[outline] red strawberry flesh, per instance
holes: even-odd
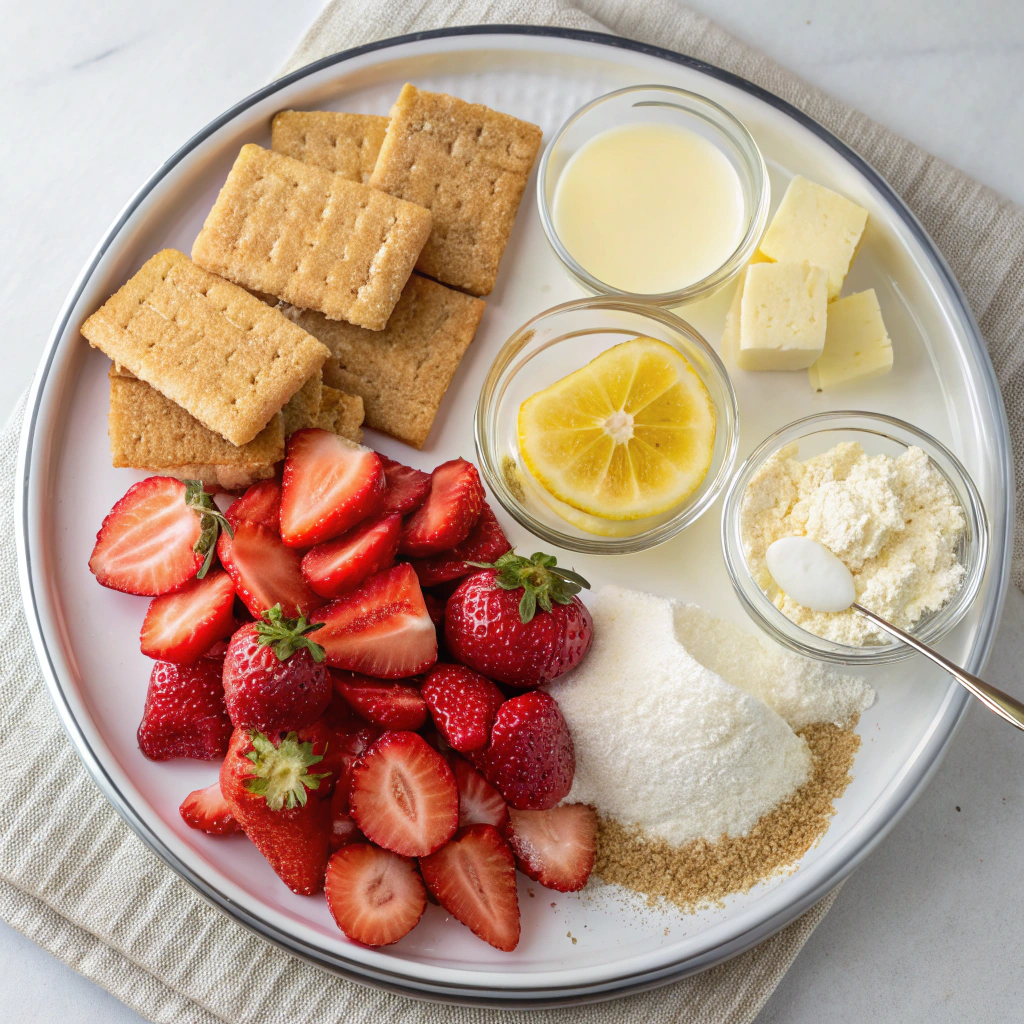
[[[184,821],[192,828],[213,835],[225,835],[240,832],[241,828],[233,816],[220,790],[220,785],[218,781],[205,788],[194,791],[187,796],[180,806],[179,811]]]
[[[479,519],[467,538],[450,550],[427,558],[410,560],[423,587],[433,586],[459,578],[475,571],[475,567],[469,563],[491,563],[510,550],[511,546],[491,508],[485,503]]]
[[[424,882],[446,911],[468,927],[479,937],[496,948],[508,952],[516,948],[520,935],[520,920],[513,853],[493,825],[475,824],[460,830],[456,837],[435,853],[419,859]]]
[[[460,827],[472,824],[491,824],[503,832],[509,820],[509,810],[501,796],[466,760],[452,755],[451,762],[459,792],[459,823]]]
[[[371,946],[389,945],[401,939],[418,923],[426,907],[426,894],[423,883],[413,860],[361,842],[346,845],[332,856],[327,866],[325,890],[329,910],[341,931],[350,939]]]
[[[548,888],[564,892],[578,891],[584,887],[593,869],[597,842],[597,817],[594,809],[584,804],[566,804],[546,810],[534,811],[512,809],[505,834],[516,858],[517,865],[527,876]]]
[[[174,590],[196,575],[202,566],[205,557],[193,549],[201,534],[200,516],[185,504],[186,484],[173,478],[154,476],[134,484],[114,506],[101,525],[88,565],[102,586],[139,596],[157,596]]]
[[[467,538],[480,516],[485,503],[485,493],[476,468],[466,460],[456,459],[438,466],[431,475],[430,490],[424,503],[406,520],[399,549],[400,553],[415,557],[426,557],[453,548]]]
[[[350,814],[360,829],[372,842],[403,856],[424,856],[440,848],[454,833],[458,825],[458,792],[453,773],[444,758],[415,732],[386,732],[351,768]]]
[[[439,664],[431,669],[422,686],[421,692],[438,729],[452,748],[462,753],[479,750],[487,746],[495,714],[506,698],[493,682],[474,670],[461,665]]]
[[[224,755],[231,735],[231,724],[225,707],[220,663],[209,659],[200,659],[196,664],[186,666],[160,661],[155,663],[151,673],[142,720],[137,733],[138,746],[149,760],[167,760],[180,757],[212,761]]]
[[[171,593],[154,598],[148,608],[140,634],[141,652],[151,658],[183,664],[193,663],[210,650],[213,645],[233,632],[235,625],[233,612],[235,592],[233,582],[225,571],[218,569],[208,573],[203,579],[193,578]]]
[[[437,636],[414,571],[406,564],[400,564],[367,579],[358,590],[337,599],[313,613],[312,620],[326,624],[316,634],[316,641],[325,648],[328,665],[383,679],[402,679],[421,673],[431,666],[437,659]]]
[[[325,598],[334,598],[353,590],[371,575],[389,568],[394,564],[402,529],[401,518],[398,514],[389,514],[365,520],[340,537],[315,546],[303,556],[301,564],[302,574],[314,591]]]
[[[281,539],[290,547],[309,547],[337,537],[380,509],[386,488],[383,467],[376,453],[326,430],[308,428],[297,431],[289,438],[283,474],[280,520]]]
[[[386,490],[381,513],[409,514],[422,505],[430,489],[430,475],[380,455],[386,481]]]
[[[281,494],[281,484],[275,479],[260,480],[251,486],[227,508],[225,516],[234,527],[238,522],[245,521],[279,530]]]
[[[416,731],[423,726],[427,718],[427,705],[418,688],[407,684],[376,680],[354,673],[344,673],[335,671],[333,675],[334,688],[364,720],[386,729]]]

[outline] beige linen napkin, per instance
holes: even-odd
[[[62,730],[43,683],[20,610],[13,533],[13,495],[18,432],[24,411],[24,399],[0,437],[0,598],[7,613],[0,624],[0,776],[8,780],[8,798],[0,802],[0,917],[151,1020],[179,1024],[315,1024],[389,1021],[410,1024],[507,1024],[525,1017],[540,1024],[585,1021],[746,1024],[755,1017],[834,898],[834,892],[796,922],[751,951],[697,977],[610,1004],[526,1013],[448,1008],[407,999],[334,978],[259,939],[204,902],[142,845],[96,789]],[[447,25],[533,23],[613,32],[676,49],[745,76],[798,106],[849,142],[890,180],[936,239],[961,282],[988,341],[1011,416],[1019,478],[1024,480],[1024,345],[1012,346],[1024,323],[1024,211],[868,119],[817,91],[699,16],[667,0],[580,0],[575,4],[537,0],[434,0],[428,5],[384,0],[366,6],[336,1],[325,9],[288,65],[288,70],[335,51],[374,39]],[[1014,578],[1024,578],[1022,531],[1018,531]]]

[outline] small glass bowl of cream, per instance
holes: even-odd
[[[535,537],[565,550],[598,554],[624,554],[648,550],[677,535],[711,507],[730,479],[737,460],[739,420],[737,400],[730,377],[713,347],[691,326],[671,312],[657,307],[600,296],[566,302],[538,314],[515,331],[493,360],[476,406],[475,435],[478,463],[490,491],[509,514]],[[715,410],[716,425],[708,468],[699,485],[680,503],[656,515],[627,520],[602,519],[564,503],[546,490],[528,469],[520,443],[519,420],[521,406],[535,394],[587,365],[602,353],[639,339],[663,343],[683,358],[702,383]]]
[[[752,483],[772,457],[780,453],[803,462],[831,451],[844,442],[857,442],[868,457],[883,455],[896,459],[914,447],[924,452],[930,465],[945,480],[964,515],[964,528],[956,549],[956,560],[964,567],[963,581],[945,604],[920,618],[908,631],[926,643],[935,645],[965,617],[979,591],[988,563],[989,541],[987,519],[979,492],[963,464],[946,446],[924,431],[904,421],[883,414],[857,411],[836,411],[803,418],[786,425],[765,439],[742,464],[726,491],[722,517],[722,547],[727,570],[739,600],[755,623],[769,636],[790,649],[809,657],[845,665],[876,665],[900,661],[914,654],[912,648],[893,640],[855,646],[820,637],[796,624],[777,606],[747,563],[744,530],[744,500]]]
[[[589,293],[608,295],[671,308],[696,300],[720,288],[735,276],[756,250],[766,226],[770,200],[769,180],[763,157],[746,127],[722,106],[699,94],[668,86],[644,85],[621,89],[595,99],[570,116],[545,149],[538,174],[538,204],[545,235],[569,276]]]

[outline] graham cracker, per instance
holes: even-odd
[[[242,289],[194,265],[184,254],[169,248],[152,257],[126,284],[82,325],[81,331],[91,344],[236,446],[251,442],[309,377],[321,367],[329,351],[279,312]]]
[[[136,378],[115,364],[110,371],[110,403],[108,428],[113,466],[156,471],[182,479],[202,479],[203,483],[233,489],[274,474],[274,464],[285,456],[283,417],[278,413],[253,440],[242,446],[235,446],[204,426],[187,412],[144,381]]]
[[[331,431],[356,443],[362,443],[363,433],[361,426],[364,420],[364,402],[358,395],[351,395],[324,384],[322,391],[322,401],[315,426]]]
[[[322,370],[318,370],[296,393],[282,409],[285,437],[289,436],[298,429],[315,425],[320,410],[322,397]]]
[[[442,93],[424,92],[406,83],[391,111],[387,132],[369,184],[375,188],[425,207],[433,214],[433,228],[416,264],[417,270],[478,296],[490,294],[542,138],[541,128],[479,104],[472,104]]]
[[[430,232],[430,211],[320,168],[249,143],[243,147],[191,251],[195,263],[246,288],[269,293],[297,306],[320,311],[330,319],[345,320],[372,330],[383,330]]]
[[[388,124],[388,117],[321,111],[298,111],[286,110],[275,115],[272,124],[272,150],[279,153],[342,175],[349,180],[366,184],[371,176]]]
[[[330,320],[313,311],[298,312],[296,322],[323,342],[333,355],[324,365],[324,384],[361,397],[365,410],[365,424],[419,448],[424,445],[442,399],[477,328],[485,306],[484,302],[414,273],[404,291],[384,332],[372,332]]]

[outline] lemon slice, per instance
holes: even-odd
[[[652,516],[678,505],[698,488],[711,466],[717,418],[710,395],[691,365],[669,344],[647,337],[639,337],[608,349],[585,366],[525,400],[519,410],[518,434],[522,457],[530,473],[550,494],[575,509],[609,520],[629,520]]]

